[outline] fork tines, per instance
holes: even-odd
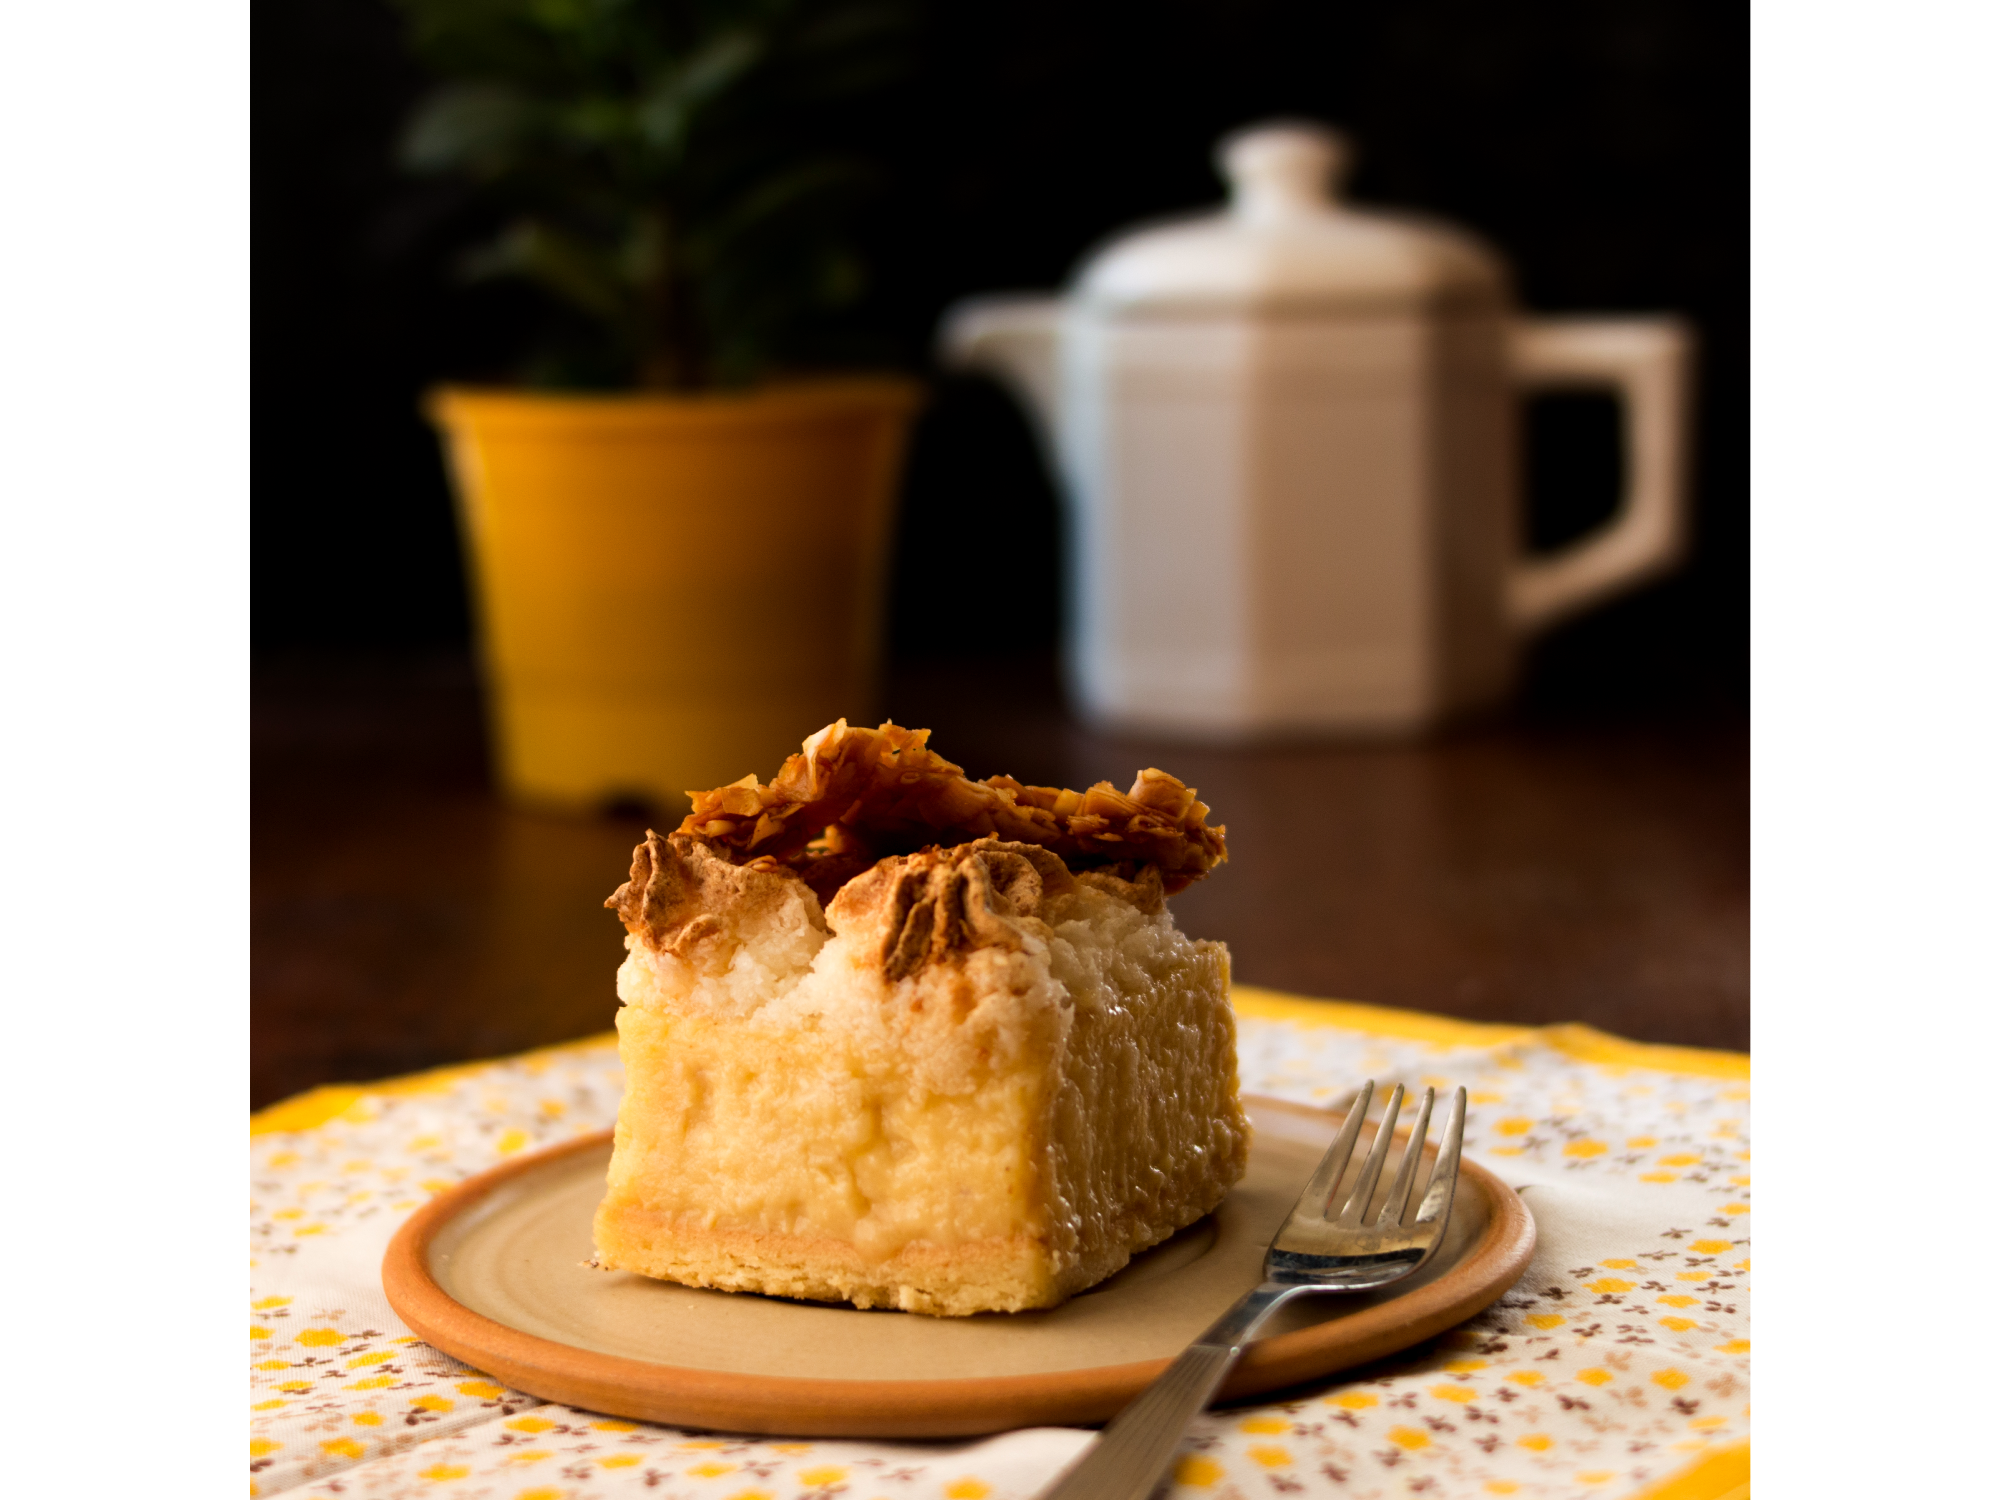
[[[1314,1175],[1300,1203],[1317,1205],[1325,1219],[1341,1228],[1361,1227],[1394,1138],[1394,1127],[1406,1092],[1401,1084],[1394,1085],[1368,1155],[1344,1204],[1335,1212],[1333,1198],[1348,1167],[1376,1087],[1372,1078],[1363,1084],[1340,1131]],[[1436,1222],[1448,1212],[1460,1153],[1467,1099],[1464,1087],[1455,1089],[1437,1156],[1411,1226]],[[1427,1086],[1420,1105],[1417,1120],[1375,1225],[1381,1228],[1403,1226],[1430,1123],[1436,1090]]]

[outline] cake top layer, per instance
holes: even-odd
[[[841,720],[812,735],[767,785],[752,775],[712,791],[691,793],[694,808],[676,832],[700,840],[735,864],[790,868],[826,902],[848,881],[886,857],[991,837],[1047,848],[1075,871],[1102,870],[1132,880],[1155,868],[1168,895],[1180,891],[1226,860],[1225,828],[1205,824],[1209,809],[1179,779],[1156,769],[1142,770],[1127,793],[1103,781],[1084,792],[1024,785],[1005,775],[976,781],[927,746],[929,730],[909,730],[887,722],[872,731]]]

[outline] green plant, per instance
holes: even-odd
[[[855,212],[880,179],[868,156],[854,147],[855,122],[907,68],[914,34],[910,9],[898,0],[399,0],[414,53],[444,81],[407,122],[401,156],[413,170],[469,174],[509,207],[505,229],[466,258],[469,275],[525,277],[581,315],[597,333],[590,357],[543,363],[538,374],[679,390],[744,383],[785,362],[803,332],[858,300],[865,280],[854,237]]]

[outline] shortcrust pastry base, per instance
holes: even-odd
[[[701,1228],[629,1205],[603,1207],[595,1224],[598,1264],[690,1286],[946,1316],[1052,1306],[1066,1297],[1050,1273],[1046,1248],[1035,1235],[1021,1234],[954,1246],[909,1244],[887,1261],[868,1263],[851,1242],[749,1229]]]

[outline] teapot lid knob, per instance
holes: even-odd
[[[1221,140],[1214,161],[1231,188],[1227,208],[1135,229],[1098,251],[1080,269],[1073,284],[1082,302],[1101,312],[1135,313],[1165,309],[1373,309],[1506,304],[1508,276],[1500,259],[1474,238],[1440,224],[1352,207],[1338,198],[1352,152],[1344,135],[1312,121],[1284,119],[1259,122]]]
[[[1216,165],[1231,188],[1231,214],[1239,219],[1258,223],[1323,213],[1333,207],[1351,158],[1351,148],[1343,134],[1310,122],[1273,121],[1247,127],[1224,138],[1216,149]]]

